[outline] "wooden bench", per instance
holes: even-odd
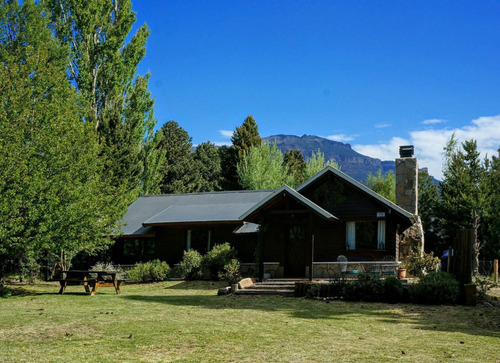
[[[86,292],[91,294],[92,296],[95,295],[99,287],[114,287],[117,294],[121,294],[120,287],[121,281],[117,279],[115,271],[101,271],[79,270],[69,270],[65,271],[61,271],[62,278],[58,279],[53,279],[53,281],[58,281],[60,284],[59,294],[64,294],[67,286],[83,285]],[[104,277],[110,277],[109,280]]]

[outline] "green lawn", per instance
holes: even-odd
[[[218,283],[176,281],[146,285],[123,285],[121,295],[115,295],[113,288],[101,288],[94,297],[85,294],[82,286],[67,287],[67,294],[58,295],[58,285],[51,283],[41,283],[31,286],[14,286],[20,295],[0,299],[0,362],[47,361],[95,361],[99,362],[120,361],[204,361],[245,362],[282,361],[302,362],[349,361],[449,361],[500,362],[500,306],[489,308],[484,307],[395,305],[376,303],[327,302],[297,298],[225,296],[216,296]]]

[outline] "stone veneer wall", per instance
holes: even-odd
[[[412,157],[396,158],[396,204],[415,216],[415,223],[401,234],[399,242],[399,260],[404,260],[415,246],[422,254],[424,246],[424,237],[422,225],[418,212],[418,167],[417,158]]]
[[[396,204],[412,214],[418,214],[418,169],[417,158],[408,157],[406,158],[397,158],[395,162],[396,164]]]

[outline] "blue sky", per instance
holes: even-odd
[[[420,166],[427,166],[433,175],[441,177],[442,148],[453,131],[461,141],[474,138],[484,153],[495,154],[500,142],[500,1],[192,1],[132,0],[138,18],[136,28],[146,22],[151,31],[146,56],[140,65],[139,74],[151,73],[150,89],[155,100],[155,113],[159,127],[168,120],[175,120],[192,136],[194,145],[208,140],[217,144],[229,143],[231,133],[250,113],[256,118],[261,136],[277,134],[312,134],[351,144],[355,150],[369,156],[390,160],[398,156],[398,145],[414,144]]]

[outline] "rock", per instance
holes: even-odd
[[[254,285],[256,281],[254,278],[245,278],[241,280],[240,280],[238,284],[238,288],[241,289],[243,289],[250,286]]]
[[[491,303],[484,301],[483,304],[484,307],[493,307],[493,305]]]
[[[218,292],[218,296],[230,294],[231,292],[231,288],[232,287],[229,286],[225,287],[219,288]]]

